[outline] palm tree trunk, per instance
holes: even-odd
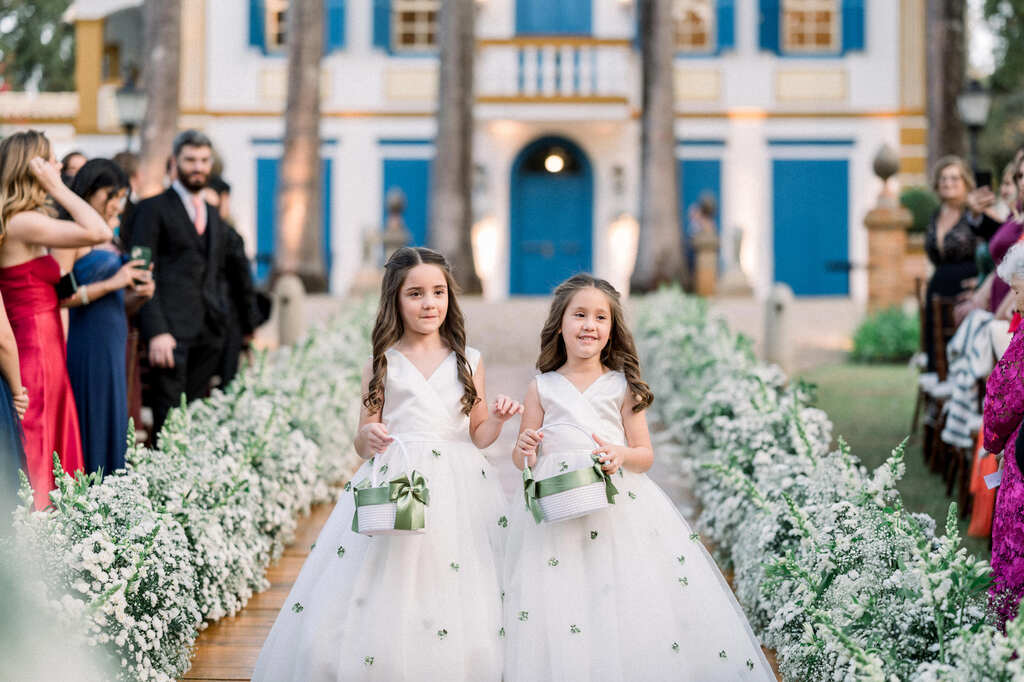
[[[683,255],[679,219],[679,205],[675,151],[674,35],[670,0],[637,0],[638,29],[642,45],[642,84],[641,187],[640,227],[637,257],[630,285],[632,291],[643,292],[651,291],[664,283],[686,281],[686,263]]]
[[[432,169],[429,242],[431,247],[445,254],[452,266],[453,274],[464,293],[480,293],[481,285],[474,268],[471,239],[472,217],[471,185],[472,163],[473,117],[474,0],[442,0],[440,12],[440,29],[439,34],[440,56],[439,103],[437,117],[436,154]]]
[[[144,49],[143,77],[147,103],[145,115],[140,132],[141,148],[139,169],[141,178],[139,194],[143,198],[163,192],[167,161],[171,154],[172,143],[178,127],[179,105],[179,72],[181,41],[181,0],[145,0],[143,14]]]
[[[274,275],[294,274],[299,276],[308,291],[327,291],[327,278],[322,247],[322,215],[320,165],[320,63],[323,50],[323,32],[324,0],[291,0],[287,12],[288,82],[283,155],[280,166],[280,186],[277,204],[277,227]]]
[[[943,155],[954,154],[965,157],[967,150],[965,130],[957,109],[957,97],[963,89],[966,69],[965,24],[965,0],[927,0],[926,26],[927,42],[927,106],[928,128],[928,168],[932,168],[936,160]]]

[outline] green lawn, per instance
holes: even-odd
[[[916,392],[917,371],[901,365],[864,365],[847,363],[820,367],[803,373],[802,378],[817,385],[817,406],[826,411],[834,423],[834,436],[842,435],[850,445],[853,452],[870,468],[877,467],[900,441],[909,434]],[[929,471],[922,458],[920,427],[910,442],[906,454],[906,474],[899,486],[906,507],[912,511],[928,513],[938,520],[938,533],[942,532],[950,500],[946,497],[944,484],[940,476]],[[962,520],[961,527],[964,544],[970,552],[986,558],[989,553],[987,539],[966,537],[967,520]]]

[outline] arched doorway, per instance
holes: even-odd
[[[593,217],[593,182],[590,164],[585,154],[577,145],[562,137],[544,137],[529,144],[519,153],[512,167],[510,201],[510,294],[546,295],[560,282],[574,273],[591,270]]]

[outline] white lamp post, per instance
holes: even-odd
[[[973,168],[977,168],[978,161],[977,144],[978,135],[987,121],[991,103],[991,95],[978,80],[972,79],[964,91],[957,97],[957,104],[958,112],[969,133],[970,160]]]
[[[145,92],[137,89],[135,85],[135,80],[133,76],[120,88],[115,93],[115,97],[119,121],[126,134],[126,150],[131,152],[133,132],[140,127],[144,117],[146,108],[146,99]]]

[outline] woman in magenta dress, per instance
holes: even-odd
[[[52,456],[56,451],[65,472],[73,473],[84,468],[76,408],[67,373],[65,343],[55,287],[61,275],[57,262],[48,253],[47,248],[70,248],[103,243],[112,238],[112,231],[100,215],[61,182],[60,171],[47,138],[36,130],[12,134],[0,142],[0,291],[18,345],[21,379],[30,401],[22,423],[25,439],[26,470],[33,489],[36,508],[41,509],[49,505],[49,493],[54,487]],[[73,220],[56,220],[48,196],[67,209]]]
[[[992,529],[992,556],[993,582],[990,592],[991,604],[1001,626],[1016,616],[1019,601],[1024,594],[1024,480],[1021,473],[1024,468],[1024,444],[1018,442],[1024,415],[1024,334],[1017,333],[988,379],[984,411],[984,448],[991,453],[1003,453],[1003,473],[996,500]],[[1019,306],[1024,292],[1024,244],[1016,244],[1007,251],[997,271],[999,277],[1010,285]]]

